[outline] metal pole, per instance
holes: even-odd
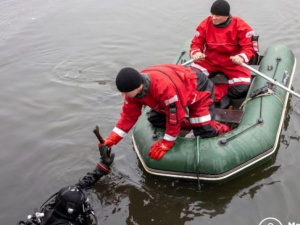
[[[195,60],[191,59],[182,64],[181,65],[185,66],[190,64]]]
[[[300,94],[297,93],[291,90],[285,86],[279,83],[273,79],[272,79],[266,75],[260,72],[248,65],[244,63],[241,64],[241,65],[246,68],[252,71],[258,75],[269,81],[273,84],[277,86],[294,95],[299,98],[300,98]]]

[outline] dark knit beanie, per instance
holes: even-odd
[[[211,13],[215,15],[225,16],[229,16],[230,14],[230,6],[228,2],[224,0],[218,0],[214,2],[211,7]]]
[[[116,85],[117,89],[121,92],[129,92],[134,90],[139,87],[142,83],[142,77],[140,73],[136,70],[132,68],[128,67],[127,67],[120,70],[116,78]]]

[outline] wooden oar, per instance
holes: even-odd
[[[269,81],[273,84],[283,89],[291,94],[295,95],[296,97],[300,98],[300,94],[297,93],[291,90],[285,86],[277,82],[276,80],[272,79],[266,75],[260,72],[248,65],[244,63],[241,64],[241,65],[246,68],[250,70],[260,76]]]

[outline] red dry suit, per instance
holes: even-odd
[[[146,68],[140,72],[143,78],[143,91],[134,98],[125,97],[120,119],[113,130],[113,132],[117,133],[120,137],[124,137],[134,125],[140,116],[143,105],[146,105],[157,112],[166,115],[166,131],[164,136],[164,140],[174,142],[180,131],[181,122],[186,118],[186,106],[189,110],[189,119],[195,134],[199,134],[194,130],[198,127],[205,128],[199,132],[210,132],[209,136],[216,136],[230,130],[227,126],[216,122],[212,120],[212,107],[214,102],[213,97],[213,84],[203,73],[197,72],[197,74],[192,69],[179,65],[166,64],[164,65],[159,65]],[[170,109],[175,109],[175,113],[170,113]]]
[[[249,70],[239,65],[233,63],[230,58],[232,56],[238,55],[243,58],[244,62],[248,63],[251,58],[256,54],[253,48],[251,39],[254,34],[253,30],[245,21],[238,17],[230,16],[225,26],[213,25],[211,15],[202,21],[196,29],[196,33],[191,43],[190,54],[191,56],[197,52],[202,52],[207,56],[203,59],[195,62],[190,66],[201,71],[208,76],[214,72],[222,72],[229,78],[228,85],[215,85],[215,97],[217,102],[224,96],[228,94],[229,97],[236,98],[245,97],[251,81],[251,75]],[[229,89],[227,94],[227,88]]]

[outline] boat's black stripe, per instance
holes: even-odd
[[[230,141],[235,139],[236,138],[240,135],[244,133],[258,125],[262,123],[263,123],[263,119],[259,118],[261,119],[258,119],[256,123],[250,126],[237,134],[234,135],[226,139],[220,140],[218,143],[219,145],[224,146],[228,144],[229,141],[230,143]]]
[[[276,67],[273,74],[273,79],[274,79],[278,68],[280,61],[281,63],[281,58],[279,57],[277,58],[276,59]]]
[[[262,103],[263,99],[261,95],[260,100],[260,118],[262,118]]]

